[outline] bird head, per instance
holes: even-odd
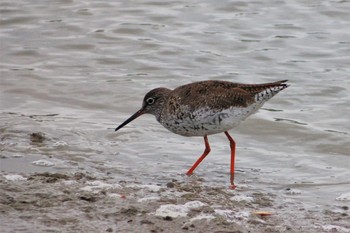
[[[144,114],[150,114],[154,115],[158,120],[159,118],[165,102],[171,90],[166,88],[157,88],[148,92],[144,97],[141,109],[139,110],[130,117],[115,129],[115,131],[117,131],[135,119]]]

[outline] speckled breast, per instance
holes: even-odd
[[[177,111],[177,114],[162,114],[158,120],[163,126],[172,132],[180,135],[187,136],[202,136],[220,133],[231,129],[237,126],[246,118],[257,110],[255,105],[251,105],[247,107],[232,107],[228,109],[220,110],[213,109],[207,108],[203,108],[193,111],[186,111],[186,108],[182,109],[182,111]]]

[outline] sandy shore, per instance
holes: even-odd
[[[208,187],[200,180],[193,180],[189,182],[173,180],[166,184],[141,184],[134,182],[121,181],[113,184],[107,177],[97,177],[84,173],[67,174],[63,173],[37,173],[28,176],[5,174],[0,175],[0,217],[3,233],[12,232],[217,232],[329,232],[348,232],[347,225],[350,221],[350,217],[346,214],[349,206],[341,206],[338,211],[326,213],[328,219],[320,218],[319,214],[300,209],[288,214],[283,210],[291,208],[287,205],[280,205],[276,206],[274,194],[267,193],[251,192],[242,184],[235,190],[231,190],[227,187]],[[326,224],[332,220],[335,224]]]

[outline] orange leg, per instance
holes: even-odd
[[[194,164],[187,172],[186,175],[190,176],[191,174],[192,176],[193,172],[196,168],[209,153],[211,150],[208,140],[208,138],[206,134],[204,137],[205,147],[205,149],[203,153],[200,157]]]
[[[234,178],[235,162],[235,156],[236,144],[232,137],[231,137],[227,131],[225,131],[225,134],[230,142],[231,154],[231,160],[230,173],[230,177],[231,189],[235,189],[237,187],[234,184]]]

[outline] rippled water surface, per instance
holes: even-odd
[[[187,138],[167,132],[151,115],[142,116],[118,132],[113,129],[139,109],[144,95],[150,89],[161,86],[172,88],[191,82],[208,79],[250,83],[260,83],[288,79],[291,86],[272,99],[257,113],[231,132],[237,143],[236,183],[277,195],[276,200],[283,202],[280,193],[289,188],[300,190],[300,194],[290,197],[308,209],[321,211],[332,205],[345,205],[335,198],[350,191],[350,91],[350,1],[191,1],[86,1],[60,0],[47,2],[37,1],[4,1],[0,3],[1,24],[0,33],[1,111],[0,115],[1,171],[5,174],[50,171],[85,171],[94,174],[108,174],[118,180],[135,180],[142,183],[153,182],[165,183],[172,179],[187,179],[182,176],[204,150],[203,138]],[[204,179],[205,184],[229,185],[229,144],[224,134],[209,136],[212,152],[196,170],[196,176]],[[42,133],[45,140],[37,140],[32,133]]]

